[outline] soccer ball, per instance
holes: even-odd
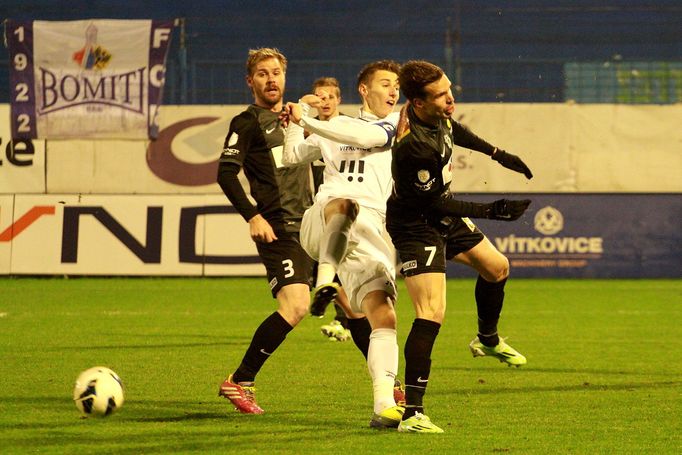
[[[77,378],[73,392],[73,399],[77,407],[84,417],[93,416],[102,417],[107,416],[117,410],[123,405],[124,399],[124,394],[122,382],[118,375],[110,369],[105,367],[94,367],[82,372]]]

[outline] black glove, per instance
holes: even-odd
[[[532,173],[525,163],[517,156],[500,149],[497,149],[493,155],[492,154],[492,159],[500,163],[504,167],[523,174],[529,179],[533,177]]]
[[[531,201],[527,199],[523,200],[514,200],[500,199],[488,204],[486,218],[496,220],[509,221],[513,221],[521,217],[530,205]]]

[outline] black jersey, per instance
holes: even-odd
[[[218,180],[227,197],[247,221],[259,212],[272,226],[274,231],[299,232],[303,213],[312,203],[309,165],[286,167],[282,165],[282,156],[284,133],[278,119],[278,114],[269,110],[252,104],[247,109],[232,120],[219,163]],[[245,193],[231,189],[230,181],[236,177],[235,171],[242,167],[249,182],[251,194],[257,204],[257,211],[245,197]]]
[[[494,147],[452,119],[443,119],[435,126],[424,123],[414,114],[412,106],[409,106],[407,112],[410,126],[396,141],[392,149],[392,174],[394,182],[393,191],[386,206],[388,211],[403,218],[424,217],[428,219],[440,219],[447,211],[444,206],[453,196],[449,191],[452,178],[452,156],[454,144],[490,155],[493,151]]]
[[[408,110],[410,128],[397,138],[392,150],[392,162],[391,169],[394,182],[393,191],[388,201],[388,210],[393,213],[400,213],[401,217],[411,218],[415,216],[428,215],[430,209],[444,193],[449,190],[452,172],[452,153],[453,145],[451,124],[449,120],[443,120],[436,126],[427,125],[419,120],[414,114],[410,106]]]

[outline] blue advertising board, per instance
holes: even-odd
[[[489,201],[502,198],[531,198],[532,205],[520,220],[512,222],[473,220],[499,250],[509,258],[512,277],[593,278],[682,278],[682,194],[561,194],[504,195],[478,194],[462,195],[461,199],[473,201]],[[476,273],[468,267],[454,263],[448,263],[447,277],[471,277]]]

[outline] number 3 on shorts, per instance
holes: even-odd
[[[294,275],[293,261],[290,259],[286,259],[282,261],[282,263],[284,267],[284,271],[285,273],[283,277],[288,278]]]
[[[428,246],[423,249],[428,252],[429,252],[429,255],[427,260],[425,266],[430,266],[436,253],[436,246]]]

